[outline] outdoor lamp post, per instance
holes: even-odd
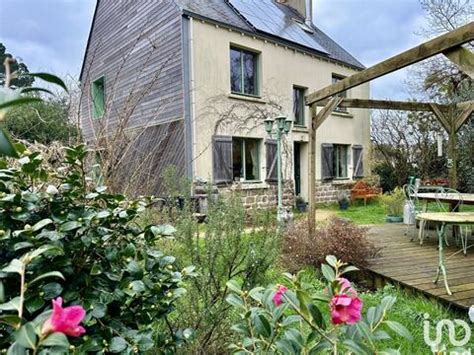
[[[278,193],[278,207],[277,220],[282,223],[283,217],[283,194],[282,161],[282,137],[290,132],[293,120],[288,119],[284,116],[278,116],[274,119],[268,118],[264,121],[266,131],[270,137],[273,137],[273,129],[275,121],[275,133],[277,144],[277,171]]]

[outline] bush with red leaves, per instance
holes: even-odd
[[[368,259],[373,257],[377,254],[378,250],[367,238],[367,228],[361,227],[347,220],[335,217],[325,224],[318,225],[313,235],[309,235],[307,220],[296,222],[293,228],[289,229],[284,236],[283,247],[283,261],[286,267],[292,271],[296,271],[308,266],[319,266],[324,262],[326,255],[333,255],[337,258],[347,263],[362,267],[366,265]]]

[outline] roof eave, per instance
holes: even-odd
[[[333,62],[344,65],[353,69],[358,70],[363,70],[366,68],[363,66],[359,66],[337,59],[330,57],[326,53],[318,51],[314,49],[297,44],[293,42],[285,40],[279,37],[257,31],[253,32],[210,18],[182,8],[183,15],[191,17],[210,23],[217,25],[243,33],[247,34],[251,36],[257,36],[263,39],[271,40],[291,48],[314,55],[320,58]]]
[[[96,0],[96,3],[93,16],[86,46],[83,58],[83,60],[79,77],[79,81],[81,84],[82,80],[83,72],[85,67],[86,59],[90,45],[91,38],[94,25],[96,19],[99,2],[101,0]]]

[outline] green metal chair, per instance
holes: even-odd
[[[437,191],[435,196],[438,210],[442,212],[455,212],[459,211],[463,204],[462,194],[458,191],[454,189],[448,188],[441,188]],[[462,250],[464,255],[466,255],[468,247],[468,238],[472,231],[472,227],[468,225],[455,225],[452,227],[458,229],[459,233],[454,232],[456,246],[457,245],[461,244]],[[448,238],[448,233],[445,233],[445,242],[449,247]],[[447,200],[456,201],[453,205],[446,202]]]
[[[413,226],[413,230],[412,235],[410,241],[413,241],[416,237],[417,215],[427,210],[423,209],[423,204],[419,200],[417,194],[423,192],[430,192],[434,188],[430,187],[416,186],[412,184],[407,184],[402,187],[408,200],[411,212],[411,215],[407,224],[407,228],[404,235],[409,235],[410,226]],[[419,227],[421,231],[418,236],[419,238],[420,244],[422,244],[426,233],[427,222],[422,220],[419,223]]]

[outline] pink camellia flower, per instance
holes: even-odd
[[[333,324],[355,324],[361,319],[362,301],[359,297],[351,297],[345,294],[339,294],[332,297],[330,302],[331,314],[331,319]]]
[[[280,306],[282,303],[282,297],[284,293],[288,290],[285,286],[281,285],[278,285],[276,293],[273,295],[272,299],[274,303],[276,306]]]
[[[83,307],[79,306],[73,306],[62,308],[62,298],[58,297],[57,299],[52,301],[53,307],[53,311],[51,317],[44,322],[42,330],[42,334],[45,335],[56,332],[64,333],[65,335],[77,337],[85,333],[85,329],[79,325],[84,318],[86,313]]]
[[[356,297],[358,296],[357,292],[352,286],[350,282],[350,281],[345,278],[339,278],[338,280],[341,286],[341,290],[340,291],[341,293],[345,293],[350,296],[352,297]]]

